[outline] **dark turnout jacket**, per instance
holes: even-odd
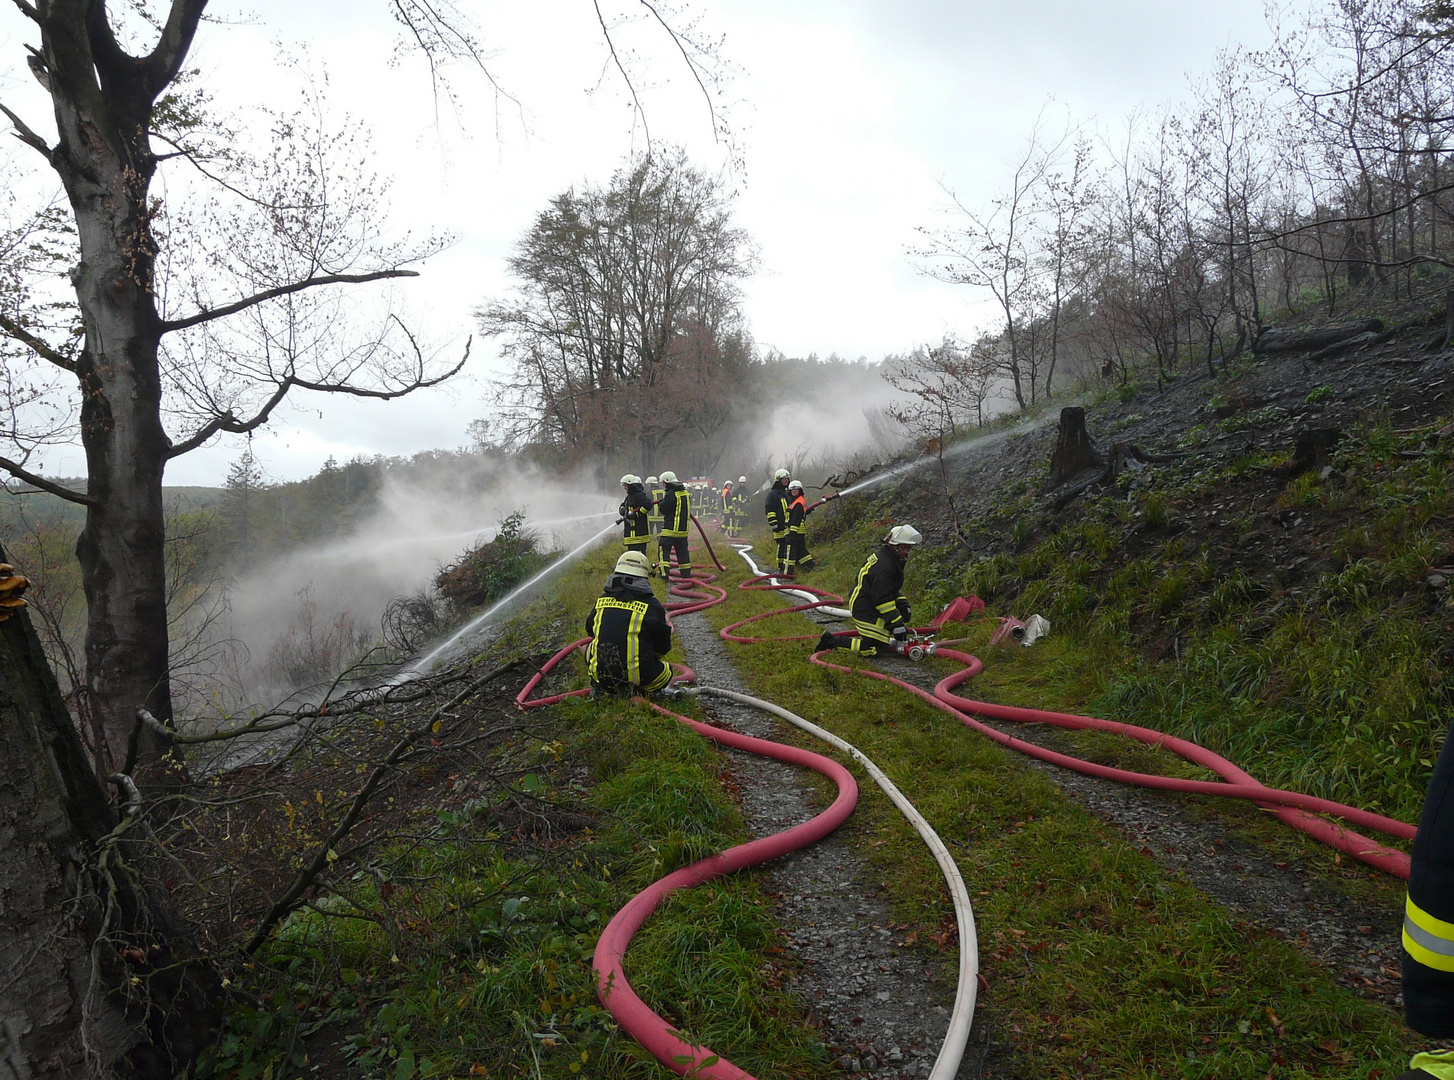
[[[774,535],[779,537],[785,534],[788,528],[788,492],[784,481],[775,481],[767,494],[764,506],[769,528]]]
[[[619,508],[619,513],[622,520],[624,542],[628,545],[645,543],[650,535],[648,519],[652,506],[652,500],[641,484],[631,484],[627,489],[624,499]]]
[[[661,535],[669,537],[687,537],[691,514],[690,494],[681,483],[667,483],[660,506],[663,517]]]
[[[588,671],[593,684],[610,691],[628,693],[638,689],[657,690],[669,680],[670,668],[659,659],[670,651],[672,635],[665,608],[653,593],[648,579],[613,573],[586,620],[585,629],[592,640],[586,651]]]
[[[849,603],[852,616],[861,636],[886,643],[895,629],[907,628],[910,612],[908,601],[902,594],[905,564],[891,546],[884,544],[868,558],[860,570]]]
[[[1412,847],[1403,934],[1402,981],[1405,1013],[1410,1027],[1434,1039],[1454,1039],[1454,727],[1450,728],[1435,766]]]

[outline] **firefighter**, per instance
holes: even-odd
[[[788,509],[787,487],[791,474],[785,469],[780,469],[775,472],[772,485],[768,492],[764,507],[768,525],[777,544],[777,572],[786,574],[789,552]]]
[[[655,537],[659,535],[662,525],[662,515],[659,503],[664,496],[664,490],[661,486],[657,476],[648,476],[645,481],[645,489],[649,495],[651,503],[648,522],[651,537]]]
[[[857,636],[837,636],[825,630],[816,647],[817,651],[845,647],[864,656],[876,656],[880,646],[901,645],[908,639],[911,613],[909,605],[902,593],[905,563],[912,548],[921,542],[922,535],[910,525],[900,525],[892,529],[876,552],[869,557],[858,573],[856,583],[848,601]]]
[[[659,567],[662,577],[667,578],[670,572],[670,554],[675,551],[679,576],[689,578],[693,575],[688,540],[688,530],[691,517],[690,494],[678,480],[674,472],[665,471],[659,475],[664,487],[664,496],[660,501],[663,523],[659,538],[660,550],[660,560]]]
[[[747,527],[746,507],[749,494],[746,487],[747,479],[744,474],[738,478],[734,491],[735,499],[733,510],[734,514],[734,522],[736,531],[734,535],[740,537]]]
[[[625,494],[619,509],[619,521],[623,526],[623,544],[628,551],[637,551],[646,556],[650,537],[648,519],[652,503],[644,488],[640,477],[629,473],[623,475],[620,482]]]
[[[1403,932],[1402,986],[1406,1019],[1411,1028],[1437,1041],[1454,1040],[1454,726],[1447,734],[1433,772],[1413,844]],[[1397,1080],[1447,1080],[1454,1075],[1454,1049],[1421,1052],[1412,1059],[1409,1070]]]
[[[723,530],[731,537],[731,525],[732,509],[734,496],[733,483],[729,478],[725,483],[720,493]]]
[[[801,481],[794,479],[788,484],[788,521],[789,543],[788,562],[785,572],[792,577],[798,569],[811,570],[814,566],[814,560],[807,547],[805,519],[809,511]]]
[[[585,630],[592,639],[586,650],[588,674],[595,692],[628,695],[656,692],[667,686],[672,676],[671,666],[662,659],[672,647],[672,633],[663,604],[652,592],[647,556],[635,549],[622,554],[586,621]]]

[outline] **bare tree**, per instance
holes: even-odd
[[[1037,393],[1036,356],[1023,337],[1034,312],[1041,285],[1037,225],[1042,190],[1072,134],[1068,125],[1059,135],[1046,134],[1043,109],[1013,166],[1006,194],[994,199],[988,211],[968,208],[948,188],[961,223],[956,227],[934,230],[921,229],[929,244],[915,253],[925,264],[927,272],[938,279],[988,290],[1001,310],[1006,347],[1003,357],[1016,401],[1022,410],[1035,402]]]
[[[666,439],[691,425],[700,388],[673,383],[673,371],[683,357],[712,355],[726,355],[739,322],[737,285],[753,268],[754,256],[745,234],[731,222],[731,198],[720,180],[694,169],[680,151],[662,151],[618,169],[608,187],[568,191],[555,198],[520,243],[509,265],[519,283],[512,299],[489,303],[477,311],[484,332],[503,339],[503,350],[515,363],[511,407],[506,416],[516,442],[540,441],[560,447],[568,457],[610,457],[627,435],[637,443],[641,466],[647,469]]]

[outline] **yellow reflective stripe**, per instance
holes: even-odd
[[[627,670],[629,683],[640,684],[640,647],[639,636],[646,609],[644,602],[636,602],[631,605],[632,612],[627,634]]]
[[[1426,1051],[1415,1055],[1410,1062],[1410,1070],[1416,1070],[1421,1069],[1440,1080],[1454,1080],[1454,1050]]]
[[[876,606],[876,610],[886,615],[896,612],[898,606],[896,601],[890,600]]]
[[[882,623],[870,623],[857,619],[853,619],[855,627],[859,632],[860,637],[883,643],[889,643],[892,639],[886,628]]]
[[[1427,967],[1446,972],[1454,972],[1454,924],[1437,918],[1422,910],[1409,896],[1406,900],[1406,915],[1402,936],[1403,948],[1414,960]]]

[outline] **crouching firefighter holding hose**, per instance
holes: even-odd
[[[1454,726],[1450,729],[1436,763],[1413,844],[1403,932],[1402,986],[1406,1019],[1411,1028],[1437,1041],[1454,1040]],[[1420,1053],[1412,1059],[1409,1070],[1397,1080],[1454,1080],[1454,1048]]]
[[[858,633],[856,637],[838,636],[825,630],[816,647],[817,651],[836,648],[846,648],[865,656],[877,656],[879,646],[902,645],[908,641],[911,614],[908,602],[902,593],[905,566],[910,550],[922,541],[922,535],[910,525],[900,525],[892,529],[876,552],[870,556],[860,570],[849,601],[853,622]]]
[[[671,649],[672,635],[664,606],[652,592],[646,555],[634,550],[622,554],[586,622],[586,631],[592,639],[585,652],[590,682],[595,692],[625,695],[655,692],[666,687],[672,676],[670,665],[661,660]]]

